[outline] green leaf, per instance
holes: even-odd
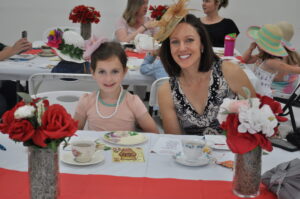
[[[22,92],[17,92],[18,95],[23,99],[25,103],[29,103],[32,102],[32,98],[31,97],[28,93]]]

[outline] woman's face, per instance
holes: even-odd
[[[96,64],[96,68],[93,72],[93,77],[96,81],[101,91],[108,92],[113,92],[119,89],[122,82],[126,73],[127,69],[124,70],[124,69],[118,57],[114,56],[106,60],[98,60]]]
[[[194,27],[187,23],[179,23],[172,33],[169,38],[170,40],[170,44],[171,54],[174,60],[182,69],[191,67],[195,67],[198,68],[200,61],[201,57],[201,53],[200,50],[202,45],[201,42],[200,37],[198,33]]]
[[[202,5],[203,10],[205,14],[207,14],[213,12],[218,11],[219,2],[215,0],[203,0]]]
[[[143,4],[139,9],[137,13],[138,16],[142,16],[146,15],[148,8],[148,0],[142,0],[145,2]]]

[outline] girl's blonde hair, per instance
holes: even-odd
[[[123,18],[125,19],[129,26],[133,27],[136,23],[136,15],[141,6],[144,4],[144,0],[128,0],[127,5],[127,7],[123,14]]]
[[[289,49],[285,48],[288,53],[288,55],[286,59],[287,64],[293,65],[297,65],[300,66],[300,57],[299,53],[298,53],[295,51],[290,51]]]

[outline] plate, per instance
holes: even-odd
[[[21,61],[25,61],[30,60],[36,57],[36,55],[28,54],[18,54],[20,55],[15,55],[10,57],[9,59],[12,60]]]
[[[40,52],[38,55],[41,57],[53,57],[57,55],[53,53],[48,53]]]
[[[73,157],[72,151],[67,151],[63,153],[61,157],[61,161],[67,164],[73,165],[84,166],[90,165],[97,164],[103,161],[104,161],[104,157],[102,153],[102,151],[96,151],[93,158],[90,162],[83,163],[77,162],[74,160],[74,155]]]
[[[176,154],[174,158],[175,158],[175,162],[179,163],[180,164],[187,166],[194,166],[192,167],[200,166],[204,166],[208,164],[209,164],[209,158],[205,155],[201,156],[201,157],[194,161],[186,160],[185,156],[181,152],[177,154]]]
[[[140,133],[132,131],[112,131],[114,132],[109,132],[104,135],[103,138],[106,141],[115,144],[126,146],[139,144],[143,143],[147,141],[147,137],[142,133]]]

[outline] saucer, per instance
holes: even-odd
[[[74,165],[83,166],[97,164],[103,161],[104,161],[104,157],[102,153],[102,151],[96,151],[94,155],[94,156],[90,162],[86,162],[84,163],[78,162],[74,160],[74,155],[73,157],[72,151],[68,151],[64,152],[61,156],[61,161],[67,164]]]
[[[38,55],[42,57],[53,57],[57,55],[53,53],[51,53],[53,52],[49,53],[40,52]]]
[[[184,157],[183,153],[179,153],[175,155],[175,158],[174,156],[176,162],[183,165],[188,166],[194,166],[192,167],[200,166],[204,166],[208,164],[209,164],[209,158],[205,155],[204,155],[193,161],[187,160],[185,156]]]

